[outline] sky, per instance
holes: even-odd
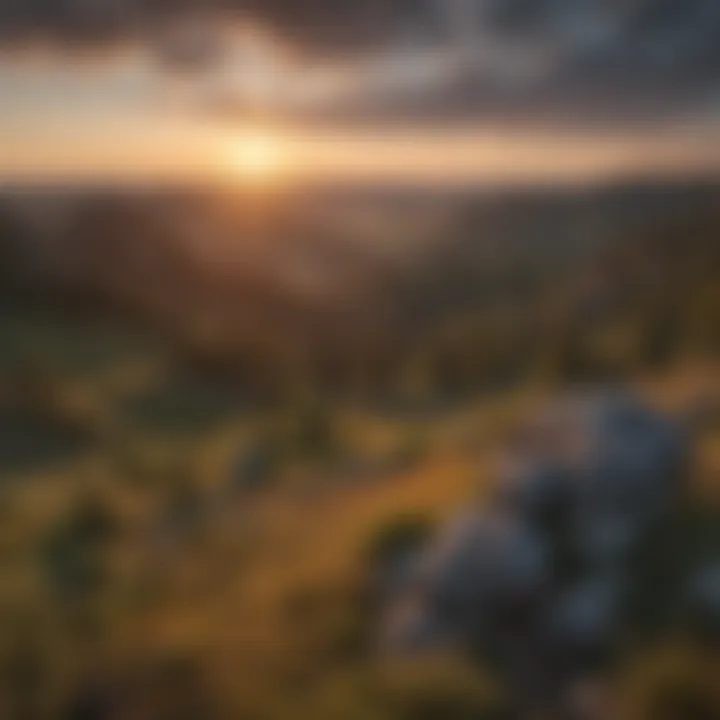
[[[0,180],[177,179],[239,180],[271,171],[279,178],[463,182],[572,181],[621,174],[720,171],[720,5],[714,0],[374,0],[363,3],[322,0],[164,0],[5,0],[0,6]]]

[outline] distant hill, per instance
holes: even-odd
[[[49,301],[53,306],[105,312],[131,318],[177,342],[193,355],[233,367],[248,363],[259,373],[304,372],[343,383],[357,374],[391,378],[404,373],[408,365],[426,364],[426,374],[452,374],[458,382],[474,382],[500,363],[512,376],[521,357],[523,366],[541,364],[563,344],[567,353],[593,356],[597,371],[604,371],[603,353],[633,355],[638,363],[671,356],[688,341],[710,351],[719,282],[720,183],[705,181],[678,183],[641,182],[576,189],[522,189],[491,192],[356,191],[327,189],[260,199],[185,190],[41,192],[7,191],[0,201],[0,252],[6,297],[25,302]],[[627,348],[635,342],[651,344],[655,349]]]

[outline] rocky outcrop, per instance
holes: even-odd
[[[603,394],[577,398],[555,405],[527,426],[511,450],[492,502],[484,508],[466,511],[443,527],[409,559],[403,579],[383,597],[384,621],[381,630],[383,650],[391,654],[449,650],[475,653],[498,664],[521,707],[522,718],[540,709],[561,717],[586,717],[566,708],[578,684],[603,675],[623,637],[643,573],[640,567],[649,548],[683,506],[687,439],[681,427],[628,394]],[[720,620],[720,575],[716,565],[700,572],[689,584],[691,613],[707,627]]]

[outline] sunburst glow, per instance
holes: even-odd
[[[287,169],[287,154],[281,138],[269,132],[254,131],[246,133],[235,141],[230,151],[230,165],[234,174],[245,180],[265,184],[280,181]]]

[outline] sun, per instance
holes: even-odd
[[[231,151],[230,163],[234,174],[245,180],[258,184],[269,184],[279,181],[282,177],[286,168],[286,156],[282,141],[279,137],[268,132],[253,131],[244,134],[234,142]]]

